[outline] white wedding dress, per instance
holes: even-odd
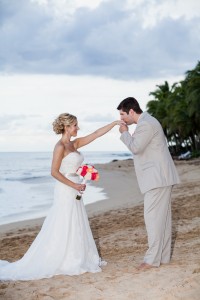
[[[42,226],[41,230],[24,256],[18,261],[10,263],[4,260],[0,260],[0,280],[32,280],[46,278],[61,274],[66,275],[78,275],[87,272],[101,272],[100,266],[106,264],[99,257],[89,224],[84,205],[82,200],[76,200],[77,191],[74,189],[56,180],[54,202]],[[63,158],[61,165],[60,172],[66,177],[75,182],[79,182],[79,177],[75,173],[83,161],[83,157],[81,153],[74,151]]]

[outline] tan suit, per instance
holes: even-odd
[[[162,128],[159,122],[153,117],[146,112],[141,114],[134,133],[132,136],[128,131],[122,133],[121,139],[133,154],[135,169],[138,182],[141,191],[144,195],[144,215],[148,236],[149,248],[143,261],[154,266],[159,266],[161,262],[165,263],[169,262],[171,246],[171,192],[172,186],[180,182],[175,166],[168,149],[165,136]]]

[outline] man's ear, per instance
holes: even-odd
[[[133,109],[131,108],[129,111],[130,116],[131,115],[135,115],[133,114],[135,113]]]

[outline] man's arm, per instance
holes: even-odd
[[[146,122],[140,122],[142,123],[138,124],[134,133],[133,136],[126,130],[121,130],[122,134],[120,138],[122,141],[129,149],[133,154],[137,154],[143,151],[147,146],[153,137],[153,132],[152,128],[150,124]]]

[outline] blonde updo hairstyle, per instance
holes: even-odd
[[[57,117],[53,123],[53,129],[56,134],[63,134],[64,132],[64,127],[67,126],[71,126],[74,122],[78,121],[77,120],[76,116],[72,115],[68,113],[64,113],[62,114],[61,114]]]

